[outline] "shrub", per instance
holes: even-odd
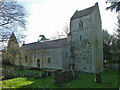
[[[9,59],[5,58],[5,60],[3,57],[2,61],[2,65],[12,65],[12,64]]]
[[[14,68],[6,67],[7,68],[3,68],[2,71],[2,75],[4,78],[5,79],[9,79],[13,78],[17,76],[14,71]]]

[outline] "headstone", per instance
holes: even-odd
[[[33,78],[37,79],[40,79],[41,77],[42,76],[38,75]]]
[[[54,74],[54,82],[55,84],[68,81],[73,80],[73,72],[71,71],[67,71],[63,72],[58,70],[59,71],[55,71]]]
[[[78,71],[74,71],[74,78],[77,79],[78,79]]]
[[[96,73],[95,76],[95,82],[97,83],[101,83],[102,81],[101,74],[100,73]]]
[[[47,72],[46,71],[42,71],[42,76],[40,77],[45,78],[47,76]]]
[[[48,75],[49,76],[51,76],[51,72],[49,70]]]

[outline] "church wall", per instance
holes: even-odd
[[[74,53],[76,57],[75,58],[75,70],[78,70],[87,72],[91,72],[91,58],[92,60],[91,55],[91,49],[90,44],[87,43],[89,42],[84,42],[84,40],[81,42],[74,43],[77,44],[78,44],[78,46],[76,45],[76,47]]]
[[[72,34],[71,33],[72,39],[71,37],[72,43],[74,47],[75,60],[74,62],[75,66],[75,70],[81,71],[90,72],[92,71],[92,67],[91,62],[92,64],[91,49],[92,51],[91,44],[91,37],[90,33],[91,29],[90,15],[87,16],[73,20],[71,22],[71,26],[72,24],[71,28]],[[79,28],[78,25],[79,27],[79,23],[80,19],[83,23],[83,28]]]
[[[32,65],[30,64],[32,60],[31,59],[31,51],[25,51],[21,53],[21,63],[23,66],[30,67]],[[27,57],[27,59],[24,58]]]
[[[84,22],[83,23],[83,29],[87,29],[91,27],[90,24],[90,15],[88,15],[83,17],[77,18],[75,19],[70,22],[70,29],[71,31],[75,31],[80,30],[79,25],[80,21]]]
[[[96,4],[96,7],[94,11],[91,15],[91,27],[92,25],[91,33],[92,47],[92,72],[95,73],[102,72],[103,70],[103,45],[102,32],[102,28],[101,24],[102,26],[101,22],[102,24],[99,10],[99,8]]]
[[[43,66],[44,68],[53,69],[62,69],[62,65],[63,55],[63,49],[65,48],[53,48],[51,49],[47,49],[43,52],[45,53],[44,56]],[[51,63],[48,63],[48,58],[51,58]]]
[[[72,32],[72,42],[79,42],[86,39],[89,40],[90,40],[90,29],[86,29],[82,30],[79,30],[75,32]]]
[[[63,69],[62,66],[63,63],[62,62],[64,58],[63,59],[64,51],[63,53],[64,47],[60,47],[58,48],[45,49],[39,50],[25,51],[23,52],[21,61],[23,66],[32,67],[39,67],[37,65],[37,61],[39,58],[40,62],[40,68],[53,69]],[[25,56],[27,56],[27,63],[25,60]],[[51,59],[49,63],[48,61],[48,57],[49,58]]]
[[[94,28],[100,31],[102,30],[102,23],[99,10],[99,8],[96,4],[96,8],[95,8],[93,13],[91,15],[91,24],[92,28]]]
[[[70,53],[70,46],[68,45],[66,46],[65,47],[63,51],[63,56],[62,54],[63,60],[62,65],[63,69],[61,70],[66,71],[70,70],[70,56],[69,58],[70,54],[69,51]]]
[[[92,72],[94,73],[98,73],[103,71],[103,48],[102,35],[102,31],[97,31],[99,30],[92,29],[91,33],[92,37]]]

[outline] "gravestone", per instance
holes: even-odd
[[[101,83],[102,82],[101,75],[100,73],[96,73],[95,76],[95,82],[97,83]]]
[[[40,77],[45,78],[47,76],[47,72],[43,70],[42,72],[42,76]]]
[[[78,79],[78,71],[74,71],[74,78],[77,79]]]
[[[51,76],[52,73],[49,71],[48,72],[48,76]]]
[[[38,79],[42,78],[41,77],[41,75],[37,75],[33,78]]]
[[[64,82],[68,81],[73,80],[73,72],[71,71],[65,71],[63,72],[59,70],[58,70],[54,72],[54,82],[55,84]]]

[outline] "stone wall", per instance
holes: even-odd
[[[97,3],[95,6],[94,12],[91,14],[91,27],[92,25],[91,30],[91,37],[92,35],[91,39],[92,45],[91,43],[92,47],[92,72],[94,73],[98,73],[103,71],[103,45],[102,30],[102,25],[101,27],[102,23],[101,19],[100,14],[99,8]]]
[[[74,51],[73,49],[74,53],[74,57],[75,56],[73,64],[74,63],[75,65],[75,70],[83,71],[85,72],[89,72],[93,71],[91,69],[92,58],[91,49],[91,43],[92,45],[91,40],[91,36],[90,31],[91,33],[90,19],[90,15],[83,17],[81,17],[71,21],[71,32],[72,30],[71,35],[72,44],[71,42],[72,46],[73,44]],[[83,23],[83,28],[79,28],[78,25],[79,27],[79,23],[80,19]],[[75,26],[76,25],[78,26]]]
[[[52,48],[40,50],[36,50],[22,51],[21,56],[21,64],[24,66],[30,67],[34,67],[38,68],[37,63],[38,58],[40,61],[40,68],[52,69],[56,69],[60,70],[58,69],[62,70],[63,68],[63,63],[64,55],[64,51],[65,47],[61,47],[57,48]],[[20,55],[15,56],[17,57],[16,61],[16,65],[19,65]],[[48,62],[48,58],[51,58],[51,63]],[[25,60],[25,56],[27,56],[27,63]]]
[[[71,68],[69,67],[70,61],[70,56],[69,58],[70,54],[69,51],[70,53],[70,49],[69,45],[66,45],[65,49],[64,47],[62,58],[63,58],[62,65],[62,71],[67,71]]]
[[[63,57],[63,53],[64,47],[60,48],[58,48],[46,49],[44,53],[43,67],[46,68],[54,69],[58,69],[62,70],[62,65]],[[51,58],[51,63],[48,62],[48,58]]]
[[[91,35],[92,35],[91,39],[92,43],[92,72],[94,73],[98,73],[103,71],[103,44],[102,35],[102,31],[96,30],[93,28],[91,31]]]

